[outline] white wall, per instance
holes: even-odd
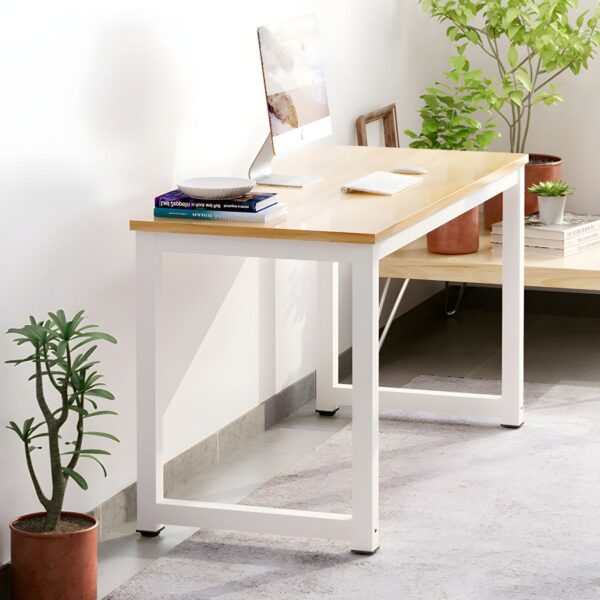
[[[0,330],[22,324],[30,313],[40,316],[60,306],[71,313],[83,306],[94,321],[119,338],[119,345],[102,350],[103,368],[121,416],[98,424],[123,438],[108,462],[109,478],[104,480],[92,464],[82,467],[91,485],[87,494],[70,486],[68,508],[87,510],[134,481],[135,446],[134,345],[134,236],[128,230],[129,217],[150,214],[152,198],[186,175],[216,173],[243,174],[266,132],[267,125],[255,31],[256,26],[317,9],[320,19],[336,143],[353,143],[355,116],[394,101],[398,103],[401,128],[417,126],[417,95],[444,67],[448,50],[437,25],[425,19],[416,3],[382,0],[222,1],[218,2],[109,0],[84,2],[43,2],[39,0],[5,6],[1,25],[0,75],[5,88],[0,98],[0,271],[2,275]],[[169,317],[161,326],[161,390],[164,397],[167,457],[175,454],[315,368],[315,270],[313,264],[171,256],[165,259],[163,314]],[[38,509],[17,437],[0,429],[0,563],[9,558],[7,524],[11,516]],[[32,385],[26,382],[27,369],[4,366],[0,366],[0,424],[35,414]],[[0,337],[0,360],[19,354],[6,335]],[[348,303],[343,304],[343,324],[347,324]]]

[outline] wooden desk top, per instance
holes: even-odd
[[[465,255],[446,255],[434,254],[427,251],[425,238],[420,239],[406,247],[380,260],[380,277],[409,278],[413,279],[491,284],[500,284],[502,276],[502,263],[500,253],[491,251],[490,234],[481,234],[479,252]],[[600,249],[595,249],[568,257],[525,256],[525,286],[586,290],[600,290]]]
[[[372,244],[378,242],[451,204],[458,199],[488,183],[526,164],[528,159],[526,154],[479,152],[466,152],[396,148],[313,145],[274,161],[274,172],[304,175],[321,175],[323,180],[301,189],[277,188],[279,200],[286,204],[289,213],[283,218],[265,224],[238,222],[197,221],[148,217],[130,221],[130,229],[136,231],[310,240],[317,241]],[[346,194],[339,191],[343,184],[376,170],[387,170],[404,165],[423,166],[428,172],[420,183],[405,190],[394,196],[378,196],[359,193]],[[256,191],[274,191],[273,187],[257,186]],[[149,197],[147,214],[151,215],[152,201]]]

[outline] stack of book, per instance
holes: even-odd
[[[541,223],[537,214],[525,217],[525,253],[531,255],[541,255],[561,257],[569,256],[600,247],[600,216],[565,213],[563,223],[554,225],[545,225]],[[492,249],[502,250],[502,222],[492,225]]]
[[[285,206],[276,200],[277,193],[249,193],[239,198],[227,200],[203,199],[193,198],[178,190],[173,190],[155,198],[154,216],[164,218],[175,218],[182,219],[246,221],[264,223],[285,215],[286,211]]]

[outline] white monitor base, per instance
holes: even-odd
[[[271,164],[274,157],[271,135],[268,135],[252,164],[248,172],[249,177],[259,184],[264,185],[287,187],[301,188],[321,180],[321,177],[308,175],[289,175],[272,173]]]
[[[316,176],[303,176],[289,175],[272,173],[265,175],[252,178],[258,183],[256,184],[275,186],[301,188],[321,180],[323,178]]]

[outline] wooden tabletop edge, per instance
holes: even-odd
[[[134,220],[129,220],[129,230],[137,232],[186,234],[191,235],[226,235],[230,237],[298,240],[336,243],[348,243],[368,245],[373,245],[377,242],[375,234],[337,231],[338,232],[301,229],[280,229],[268,228],[268,235],[264,235],[264,229],[260,227],[245,227],[241,224],[233,229],[224,222],[218,224],[211,220],[210,223],[198,222],[191,223],[187,220],[173,219],[165,219],[166,223],[161,223],[161,230],[157,231],[154,224],[157,222],[153,220]]]

